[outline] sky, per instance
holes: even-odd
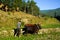
[[[40,10],[44,10],[53,9],[60,8],[60,0],[35,0],[36,4],[40,9]]]

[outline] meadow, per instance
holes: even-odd
[[[24,35],[20,35],[20,37],[14,37],[13,35],[11,36],[1,36],[0,34],[0,40],[60,40],[60,32],[51,32],[53,33],[45,34],[46,33],[42,34],[36,34],[30,35],[32,34]]]
[[[0,40],[60,40],[60,23],[57,19],[49,17],[41,17],[40,15],[40,18],[29,14],[27,14],[23,12],[5,12],[0,10]],[[38,34],[32,34],[22,35],[21,33],[20,37],[14,37],[13,33],[13,29],[16,28],[17,22],[21,17],[22,24],[21,28],[25,27],[24,26],[24,24],[29,23],[35,24],[36,22],[36,24],[39,23],[40,24],[42,28],[39,32]],[[51,28],[53,29],[50,29]],[[47,32],[46,33],[46,31],[47,31]]]

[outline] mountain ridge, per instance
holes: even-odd
[[[57,16],[60,16],[60,8],[56,8],[56,9],[45,10],[41,10],[41,13],[45,15],[53,16],[54,18],[55,12]]]

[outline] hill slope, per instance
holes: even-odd
[[[36,23],[40,23],[42,26],[50,24],[59,24],[59,21],[54,18],[48,17],[41,17],[39,18],[35,16],[28,14],[25,13],[20,11],[21,12],[15,12],[17,11],[13,12],[5,12],[0,10],[0,30],[5,29],[11,29],[16,27],[17,23],[17,21],[21,19],[22,23],[22,28],[24,24],[29,23],[34,23],[32,24]]]

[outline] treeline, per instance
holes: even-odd
[[[40,13],[39,7],[37,6],[35,1],[33,0],[0,0],[0,6],[2,2],[3,5],[4,3],[4,6],[0,8],[1,10],[1,8],[6,9],[8,9],[5,11],[10,11],[14,10],[18,11],[22,11],[33,15],[38,16]]]

